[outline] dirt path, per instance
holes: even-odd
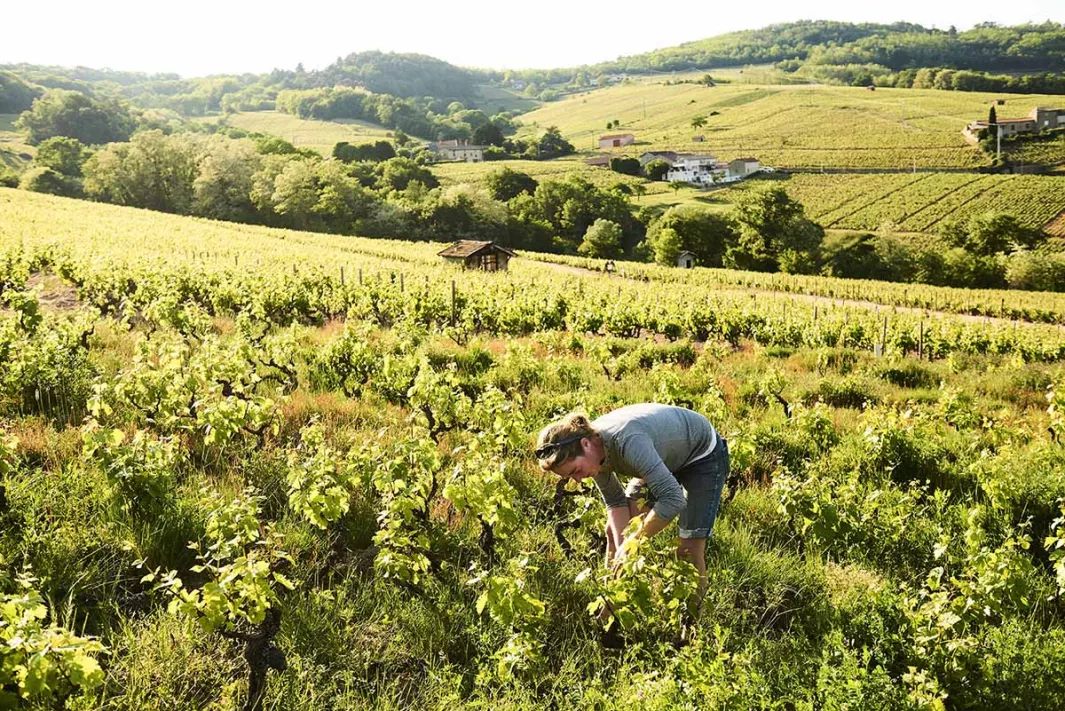
[[[797,294],[789,292],[765,289],[739,288],[724,286],[716,291],[735,296],[757,297],[762,296],[785,297],[798,302],[824,306],[853,307],[887,313],[902,313],[923,315],[930,318],[942,318],[947,317],[961,320],[968,323],[984,323],[1006,325],[1014,323],[1011,319],[991,317],[912,307],[888,305],[873,301],[837,298],[815,295]],[[602,272],[574,266],[544,262],[536,262],[555,271],[580,276],[603,276]],[[1049,325],[1020,320],[1020,323],[1036,325]],[[615,278],[632,279],[616,273]]]

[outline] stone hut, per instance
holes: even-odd
[[[683,250],[677,255],[676,266],[682,268],[694,268],[696,260],[696,255],[690,251]]]
[[[468,269],[479,269],[487,271],[507,271],[509,259],[517,256],[515,252],[489,241],[459,240],[437,254],[451,263],[461,264]]]

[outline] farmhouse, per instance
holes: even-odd
[[[480,269],[486,271],[507,271],[509,259],[518,256],[514,252],[489,241],[459,240],[437,254],[450,263],[462,264],[466,269]]]
[[[628,133],[622,134],[613,134],[600,136],[598,140],[600,148],[604,148],[619,147],[635,143],[635,138],[634,134]]]
[[[603,155],[599,156],[593,156],[585,160],[585,164],[589,166],[600,167],[609,167],[610,156]]]
[[[758,172],[761,168],[758,159],[748,157],[733,160],[728,162],[728,174],[743,177]]]
[[[639,157],[640,166],[645,166],[649,163],[656,160],[662,160],[671,164],[677,160],[680,154],[670,151],[652,151],[642,153]]]
[[[695,264],[696,255],[690,251],[684,250],[677,255],[676,262],[676,267],[687,268],[693,268]]]
[[[430,144],[430,149],[447,160],[462,161],[474,163],[483,161],[483,154],[484,146],[474,145],[467,144],[465,141],[449,140]]]
[[[997,119],[998,130],[1002,137],[1006,137],[1028,133],[1037,133],[1043,130],[1065,127],[1065,108],[1056,109],[1039,107],[1032,109],[1027,118]],[[969,143],[976,143],[982,130],[989,129],[994,137],[995,130],[988,121],[976,121],[967,125],[962,131]]]
[[[682,182],[705,186],[737,182],[763,169],[755,158],[742,158],[727,162],[723,162],[711,155],[680,154],[671,164],[671,168],[667,174],[667,181],[672,182]]]

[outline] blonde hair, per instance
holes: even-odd
[[[586,414],[578,411],[570,413],[560,420],[545,427],[539,434],[536,449],[558,442],[579,438],[552,449],[545,457],[538,459],[539,465],[544,471],[550,471],[560,464],[580,455],[583,451],[580,438],[598,436],[597,432],[591,425]]]

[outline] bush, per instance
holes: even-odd
[[[44,167],[35,167],[24,173],[18,185],[20,189],[49,194],[68,197],[77,197],[81,195],[81,188],[76,180],[69,178],[50,168]]]

